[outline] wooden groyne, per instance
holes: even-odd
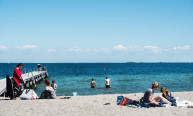
[[[42,80],[43,80],[49,77],[47,71],[34,71],[32,72],[27,73],[23,74],[22,73],[22,77],[24,82],[24,88],[27,88],[36,87],[36,84]],[[2,94],[6,93],[6,78],[2,79],[0,81],[0,95],[4,95]]]

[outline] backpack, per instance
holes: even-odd
[[[117,99],[117,105],[120,105],[123,100],[123,96],[118,96]]]
[[[38,97],[36,93],[35,94],[34,90],[30,89],[25,89],[21,95],[20,98],[22,100],[29,100],[38,99]]]
[[[133,103],[133,100],[126,97],[120,96],[118,96],[117,99],[117,105],[125,106],[125,105]]]

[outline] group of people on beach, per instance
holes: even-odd
[[[170,105],[172,105],[172,102],[173,98],[170,91],[166,89],[168,88],[164,87],[161,88],[162,96],[156,96],[155,98],[154,93],[154,92],[159,89],[159,85],[160,86],[158,82],[154,82],[153,84],[152,82],[152,88],[151,88],[147,90],[146,91],[144,94],[144,95],[141,100],[142,100],[143,103],[148,103],[148,104],[157,106],[161,104],[159,103],[166,103]],[[105,83],[106,88],[110,88],[111,81],[109,81],[111,80],[107,77],[106,76]],[[92,77],[91,84],[91,88],[95,88],[96,84],[96,83]]]
[[[161,88],[162,96],[154,96],[154,92],[159,89],[159,85],[160,86],[158,82],[154,82],[152,85],[152,88],[148,89],[145,93],[142,99],[143,103],[147,103],[153,105],[160,105],[160,101],[167,104],[172,105],[172,96],[170,92],[164,87]],[[47,80],[44,81],[45,89],[42,93],[40,97],[40,99],[52,99],[56,98],[56,92],[57,86],[54,79],[53,81],[52,79],[52,84]],[[13,85],[17,87],[20,87],[20,82],[21,84],[23,80],[21,76],[22,76],[22,74],[21,70],[24,65],[25,64],[19,63],[15,69],[14,71],[12,81],[13,79]],[[111,82],[109,78],[107,77],[106,76],[105,83],[106,88],[110,88],[111,86]],[[95,88],[96,84],[96,83],[93,78],[90,85],[92,87],[90,88]],[[43,69],[44,70],[46,70],[45,65]],[[37,67],[40,68],[40,66]],[[13,98],[15,96],[14,94]]]
[[[105,86],[106,88],[110,88],[111,82],[109,78],[107,77],[106,76],[105,82]],[[95,88],[96,84],[96,83],[92,77],[91,84],[90,83],[91,87],[91,88]]]
[[[154,92],[159,89],[159,84],[158,82],[154,82],[153,84],[152,82],[152,88],[148,89],[145,93],[143,99],[142,98],[143,103],[149,103],[147,104],[157,106],[161,104],[161,103],[165,103],[171,105],[172,105],[173,98],[170,91],[166,89],[168,88],[164,87],[161,88],[162,96],[160,95],[161,96],[156,96],[155,98],[154,93]]]
[[[13,78],[11,80],[13,84],[13,89],[16,90],[17,90],[17,92],[15,91],[11,92],[11,99],[15,99],[15,98],[17,95],[19,91],[20,89],[21,91],[21,84],[23,84],[22,73],[21,69],[22,69],[24,65],[23,63],[19,63],[16,67],[13,74]],[[54,98],[56,97],[56,93],[57,85],[55,82],[55,80],[52,80],[52,84],[47,80],[44,81],[45,89],[42,93],[40,99]],[[37,71],[42,71],[41,65],[38,64],[37,69]],[[44,64],[43,69],[43,71],[46,71],[47,70]]]

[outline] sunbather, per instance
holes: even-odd
[[[162,94],[163,92],[162,96],[166,99],[171,102],[173,101],[173,98],[170,91],[165,87],[162,87],[161,90]]]
[[[51,86],[51,84],[47,79],[46,81],[45,79],[44,84],[46,87],[44,91],[42,93],[40,99],[55,99],[56,97],[55,91],[54,90]]]
[[[157,106],[161,104],[157,101],[161,101],[160,100],[170,105],[171,105],[171,101],[170,103],[168,100],[161,96],[154,97],[153,94],[154,96],[154,92],[156,89],[157,91],[159,87],[159,83],[155,82],[152,84],[152,88],[147,90],[144,95],[143,102],[146,103],[150,103],[148,104],[153,105]]]

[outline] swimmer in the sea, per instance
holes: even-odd
[[[111,80],[107,78],[109,77],[106,77],[105,82],[106,88],[110,88],[111,81],[109,81]]]
[[[96,84],[93,78],[92,79],[91,84],[91,88],[95,88]]]

